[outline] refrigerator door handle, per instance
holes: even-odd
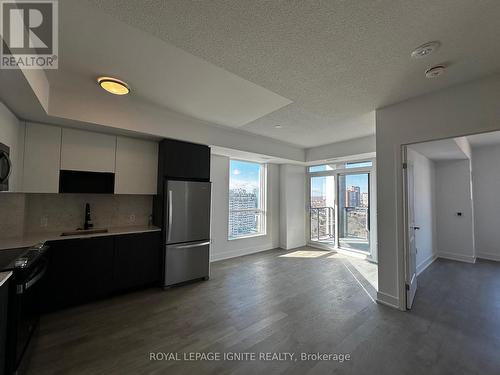
[[[172,223],[173,211],[172,207],[173,201],[172,197],[173,193],[172,190],[169,190],[168,193],[168,233],[167,240],[170,241],[171,237],[172,227]]]
[[[212,242],[210,241],[203,241],[205,242],[200,242],[192,244],[180,245],[167,245],[170,247],[181,249],[191,248],[205,246],[210,244]]]

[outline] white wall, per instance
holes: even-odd
[[[415,225],[420,227],[420,230],[415,231],[415,236],[417,251],[416,257],[417,275],[421,272],[436,259],[437,248],[436,227],[435,190],[435,167],[434,162],[421,154],[409,148],[408,151],[408,160],[413,163],[414,183],[414,213]]]
[[[228,240],[229,191],[229,158],[224,156],[211,155],[212,206],[212,221],[211,236],[213,242],[211,248],[211,261],[234,257],[271,249],[279,247],[279,214],[280,208],[279,203],[280,185],[279,166],[274,164],[268,164],[267,169],[267,231],[266,235],[262,236],[232,240]]]
[[[0,143],[7,145],[10,149],[10,157],[12,164],[12,172],[9,181],[9,191],[20,191],[22,184],[23,153],[24,149],[24,137],[25,127],[24,122],[19,121],[15,116],[4,104],[0,102]]]
[[[144,133],[157,136],[234,149],[302,162],[305,162],[305,151],[301,148],[256,134],[249,133],[241,129],[219,126],[171,111],[142,101],[125,98],[119,103],[111,95],[89,97],[84,102],[79,95],[57,93],[57,100],[51,100],[49,114],[53,116],[96,124],[101,124],[107,127]]]
[[[473,223],[474,219],[473,215],[472,198],[470,179],[470,160],[453,160],[451,161],[442,161],[436,162],[436,191],[437,247],[439,257],[469,262],[475,262]],[[459,211],[462,215],[458,216]]]
[[[284,249],[292,249],[306,245],[306,209],[306,171],[305,167],[292,165],[280,165],[280,247]]]
[[[355,155],[360,155],[374,153],[376,149],[376,142],[375,135],[362,137],[335,143],[320,146],[312,148],[306,149],[306,161],[311,162],[339,158],[343,158]]]
[[[500,197],[499,193],[500,181],[500,146],[496,145],[473,148],[472,156],[473,176],[473,187],[475,222],[476,257],[500,261]]]
[[[383,303],[405,309],[404,253],[403,194],[401,145],[443,138],[455,137],[500,129],[500,74],[453,87],[376,110],[377,172],[378,234],[379,285],[378,300]]]

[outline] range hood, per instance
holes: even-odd
[[[104,194],[114,194],[115,177],[115,173],[95,172],[64,170],[60,170],[59,183],[59,193],[81,193]]]

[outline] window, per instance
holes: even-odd
[[[229,197],[229,210],[228,237],[230,240],[240,238],[267,234],[266,233],[266,166],[261,164],[236,160],[230,160]]]
[[[348,162],[345,164],[345,168],[348,169],[353,168],[372,167],[373,164],[372,161],[362,161],[360,162]]]
[[[313,166],[309,167],[309,171],[310,173],[317,172],[331,171],[337,168],[335,164],[324,164],[326,165],[321,165]]]

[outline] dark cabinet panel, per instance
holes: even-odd
[[[208,146],[166,139],[160,142],[160,175],[162,172],[162,177],[183,179],[210,180],[210,149]]]
[[[94,300],[110,294],[112,290],[113,252],[114,248],[113,237],[100,237],[98,238],[78,239],[54,241],[50,243],[49,258],[49,269],[44,288],[44,297],[41,302],[43,311],[51,311]]]
[[[161,252],[160,246],[161,232],[149,232],[136,234],[50,241],[48,254],[49,262],[48,274],[44,282],[41,303],[42,312],[48,312],[96,300],[111,295],[112,293],[153,284],[159,282],[161,273]]]
[[[153,217],[155,225],[164,228],[163,206],[164,208],[164,183],[166,179],[179,180],[202,181],[208,182],[210,179],[210,149],[208,146],[179,141],[166,139],[159,143],[159,153],[158,176],[157,194],[154,198],[153,211]]]
[[[159,232],[115,236],[115,248],[113,270],[113,286],[116,291],[124,290],[154,284],[160,281],[161,262],[160,241],[161,236]]]
[[[0,287],[0,375],[5,374],[6,364],[6,356],[7,346],[6,348],[7,332],[8,299],[9,291],[9,279]]]

